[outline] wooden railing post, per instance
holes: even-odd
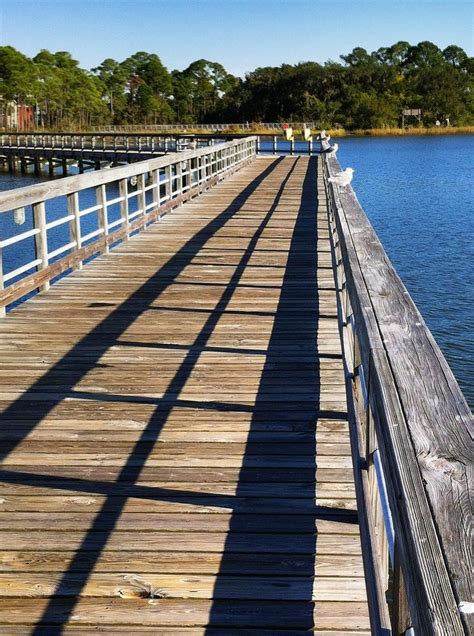
[[[70,234],[71,238],[76,244],[75,250],[81,249],[82,245],[81,222],[79,212],[79,196],[78,192],[74,192],[67,195],[67,204],[69,215],[73,215],[75,217],[70,222]],[[83,269],[83,261],[78,261],[74,267],[76,269]]]
[[[182,195],[183,180],[182,173],[182,162],[178,161],[176,165],[176,177],[175,181],[176,187],[176,193],[178,197]]]
[[[129,211],[128,188],[128,182],[127,178],[119,180],[119,193],[121,198],[120,205],[120,214],[123,221],[122,227],[126,229],[126,240],[130,239],[130,233],[127,231],[129,226]]]
[[[172,197],[173,193],[172,184],[172,170],[171,165],[169,165],[165,167],[165,193],[166,201],[169,201]]]
[[[151,189],[152,195],[153,206],[152,211],[153,211],[159,208],[160,204],[160,169],[154,169],[151,173],[151,180],[153,188]],[[158,220],[161,220],[161,213],[158,218]]]
[[[407,596],[402,573],[400,559],[400,555],[396,539],[395,537],[394,548],[393,570],[392,593],[392,632],[393,636],[404,636],[411,626],[411,622]]]
[[[189,189],[192,187],[192,160],[187,158],[186,163],[186,173],[187,171],[186,178],[186,188]]]
[[[96,188],[96,202],[100,207],[97,212],[98,216],[98,224],[99,228],[103,230],[103,236],[106,238],[109,232],[108,223],[108,214],[106,192],[106,187],[103,183]],[[109,253],[109,246],[106,241],[104,249],[104,253]]]
[[[49,265],[48,252],[48,247],[46,221],[46,210],[44,201],[40,201],[32,205],[33,213],[33,219],[34,227],[40,231],[35,236],[36,258],[41,261],[37,266],[38,271],[45,269]],[[41,291],[45,291],[49,289],[50,285],[49,281],[45,281],[39,288]]]
[[[0,293],[5,287],[4,283],[3,262],[3,249],[0,245]],[[1,302],[0,307],[0,318],[5,317],[6,313],[6,303]]]
[[[145,190],[146,184],[146,174],[141,174],[137,176],[138,199],[138,205],[142,215],[146,215],[146,194]],[[144,230],[146,230],[147,226],[146,227],[146,223],[143,227]]]

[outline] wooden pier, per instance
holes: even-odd
[[[151,133],[112,132],[108,133],[8,133],[0,134],[0,168],[11,173],[28,173],[66,176],[76,170],[81,174],[88,170],[95,170],[158,157],[169,153],[182,152],[190,149],[203,148],[227,142],[233,139],[232,135],[206,129],[207,134]],[[310,156],[319,154],[319,142],[310,140],[306,141],[285,140],[276,135],[264,134],[255,137],[257,152],[269,155],[284,155],[305,154]]]
[[[411,373],[412,300],[400,299],[408,336],[390,340],[398,319],[396,306],[387,322],[381,320],[384,300],[362,257],[371,228],[352,194],[332,187],[326,177],[337,168],[334,159],[301,157],[257,158],[255,137],[0,194],[0,212],[32,206],[34,226],[22,235],[36,240],[35,260],[0,275],[0,301],[6,308],[37,288],[43,291],[10,311],[0,323],[0,389],[2,456],[0,475],[0,633],[4,634],[149,633],[160,634],[313,634],[339,636],[402,634],[413,625],[417,634],[464,634],[469,628],[469,615],[464,609],[470,587],[467,527],[468,477],[470,412],[451,373],[418,313],[415,348],[426,356],[420,367],[429,376],[418,379]],[[64,194],[69,202],[63,218],[72,239],[64,253],[50,254],[47,235],[59,220],[48,221],[47,202]],[[97,213],[98,233],[84,241],[79,219]],[[97,205],[81,211],[80,190],[95,187]],[[392,267],[371,236],[371,257]],[[433,408],[443,413],[442,434],[431,426]],[[109,220],[108,209],[120,204],[120,222]],[[121,197],[110,198],[109,183],[116,184]],[[138,192],[128,186],[131,175],[138,177]],[[421,392],[423,420],[413,395]],[[72,272],[47,289],[54,278],[72,268]],[[425,396],[436,388],[441,393],[431,403]],[[401,284],[394,274],[390,280],[395,294]],[[0,250],[16,243],[0,237]],[[140,202],[132,214],[131,200]]]
[[[63,133],[59,134],[43,133],[0,133],[0,167],[11,173],[20,172],[24,174],[32,171],[36,176],[46,172],[52,177],[59,171],[63,176],[67,176],[73,167],[77,167],[80,174],[91,169],[98,170],[106,166],[125,164],[161,156],[170,152],[180,152],[192,147],[207,147],[219,141],[211,136],[200,137],[194,135],[144,134]]]

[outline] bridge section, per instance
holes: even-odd
[[[326,201],[321,169],[315,158],[259,158],[139,234],[9,313],[0,325],[0,399],[3,412],[0,532],[0,625],[14,634],[95,633],[97,628],[110,633],[259,633],[370,634],[348,426],[345,385]]]
[[[50,176],[57,175],[59,170],[63,176],[78,170],[81,174],[87,169],[97,169],[154,158],[164,154],[180,152],[222,144],[234,140],[235,136],[216,131],[207,134],[145,133],[8,133],[0,134],[0,169],[7,170],[12,173],[18,172],[27,173],[32,171],[39,176],[46,168]],[[275,135],[264,134],[255,136],[257,153],[269,155],[319,154],[320,144],[318,140],[286,140]]]

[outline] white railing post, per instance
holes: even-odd
[[[183,184],[182,177],[182,162],[178,161],[176,165],[176,177],[175,181],[176,185],[176,194],[178,197],[182,195],[182,182]]]
[[[165,167],[165,200],[168,201],[172,198],[172,170],[171,165],[169,165]]]
[[[1,246],[0,247],[0,292],[5,289],[4,288],[4,284],[3,263],[3,250]],[[1,302],[0,306],[0,317],[4,317],[6,314],[6,303]]]
[[[153,211],[159,207],[160,203],[160,169],[154,169],[151,173],[151,180],[153,188],[151,189],[152,195],[152,201],[154,205],[152,209]],[[161,219],[160,215],[158,218]]]
[[[79,196],[78,191],[67,195],[67,204],[69,215],[73,215],[75,217],[70,222],[70,233],[72,241],[76,243],[75,251],[82,247],[81,223],[79,212]],[[83,261],[81,260],[73,266],[77,269],[83,269]]]
[[[109,246],[107,242],[107,236],[109,232],[108,223],[108,213],[107,206],[106,187],[104,183],[96,188],[96,202],[98,206],[100,206],[97,212],[99,229],[101,229],[105,240],[104,252],[107,253],[109,252]]]
[[[127,241],[130,237],[130,234],[128,230],[129,226],[129,212],[128,189],[128,182],[127,178],[119,180],[119,194],[121,199],[120,204],[120,214],[123,221],[122,227],[126,229],[126,234],[125,238]]]
[[[44,201],[40,201],[32,205],[33,213],[33,217],[34,227],[40,231],[35,236],[36,258],[41,261],[37,266],[38,271],[45,269],[49,265],[48,252],[48,247],[46,221],[46,210]],[[50,288],[50,281],[46,281],[38,288],[44,292]]]
[[[142,216],[146,216],[146,191],[145,193],[146,181],[145,174],[143,173],[138,175],[137,179],[138,197],[138,206]],[[142,229],[146,230],[146,222]]]
[[[189,190],[192,188],[192,159],[190,158],[186,160],[186,173],[187,171],[186,180],[186,189]]]

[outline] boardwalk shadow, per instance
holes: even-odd
[[[289,464],[293,469],[282,468],[266,469],[266,496],[282,500],[273,517],[259,512],[259,504],[255,504],[252,526],[262,532],[260,540],[246,541],[239,513],[234,511],[214,592],[214,600],[209,623],[209,634],[214,633],[213,629],[228,623],[234,613],[249,623],[238,626],[265,629],[295,629],[308,630],[313,627],[313,580],[315,563],[317,518],[328,511],[317,511],[313,504],[315,491],[316,445],[315,440],[306,447],[304,457],[289,444],[285,466]],[[252,458],[261,446],[260,426],[263,422],[271,429],[272,423],[277,423],[280,430],[299,432],[315,431],[320,405],[320,360],[317,343],[319,304],[317,275],[317,166],[315,160],[310,160],[304,180],[303,191],[289,250],[287,265],[252,416],[250,428],[235,498],[249,496],[249,488],[256,499],[261,495],[261,483],[253,479]],[[285,490],[287,505],[294,510],[289,523],[285,523]],[[240,574],[233,580],[233,596],[229,598],[229,573]]]
[[[13,422],[18,418],[29,423],[24,429],[24,439],[63,398],[55,397],[50,400],[37,400],[36,395],[47,391],[52,384],[60,387],[66,392],[71,391],[99,362],[108,349],[117,344],[122,335],[161,295],[173,283],[178,271],[184,270],[215,233],[224,227],[227,223],[264,180],[273,172],[280,161],[276,160],[245,188],[237,196],[225,210],[198,232],[152,276],[92,330],[80,340],[53,366],[1,414],[1,423]],[[3,442],[0,452],[0,461],[7,457],[21,441],[21,439],[11,439]],[[140,342],[133,345],[140,346]]]
[[[123,303],[83,338],[57,363],[2,413],[2,422],[10,425],[18,419],[29,424],[22,429],[23,437],[15,436],[4,440],[0,454],[0,459],[7,457],[16,447],[66,396],[73,394],[74,388],[89,371],[95,367],[109,348],[117,344],[120,337],[134,321],[155,302],[171,283],[179,271],[183,270],[210,239],[230,220],[261,184],[277,167],[281,160],[275,160],[241,191],[226,209],[193,236],[174,256]],[[76,605],[81,592],[103,551],[128,499],[128,495],[121,487],[122,483],[135,484],[153,448],[153,444],[143,445],[144,440],[157,439],[176,401],[173,396],[179,395],[188,379],[213,330],[226,308],[239,281],[262,231],[271,216],[270,211],[250,241],[226,289],[184,358],[161,400],[157,400],[156,409],[117,476],[118,487],[108,486],[108,494],[119,494],[113,501],[108,497],[92,523],[75,555],[57,586],[59,592],[50,600],[34,634],[44,633],[43,625],[48,624],[48,634],[62,633],[62,624],[67,623]],[[48,391],[51,386],[58,386],[57,394],[50,400],[37,400],[37,395]],[[81,559],[81,552],[87,552],[90,556],[88,568],[84,569]],[[11,472],[11,481],[20,482],[19,473]],[[75,593],[65,598],[61,592],[64,588]],[[28,484],[35,487],[35,475],[29,475]],[[60,470],[57,480],[59,485],[67,475],[61,477]],[[94,400],[101,400],[101,394],[94,394]],[[103,395],[104,400],[110,401],[110,395]],[[42,476],[38,475],[37,485],[41,483]]]
[[[257,432],[261,426],[275,422],[288,431],[313,431],[320,409],[320,374],[317,341],[319,301],[317,283],[316,162],[311,159],[306,172],[302,201],[291,241],[288,260],[251,422],[251,427],[235,497],[225,497],[143,486],[136,484],[173,407],[184,404],[178,399],[203,351],[210,350],[209,339],[228,307],[262,235],[271,220],[277,217],[278,204],[292,172],[298,164],[297,159],[280,187],[259,226],[254,230],[226,287],[191,346],[187,346],[184,357],[161,400],[151,400],[156,408],[114,482],[68,478],[65,470],[63,475],[37,475],[19,470],[3,471],[0,476],[3,481],[102,494],[107,497],[57,587],[57,593],[49,602],[33,634],[59,634],[72,615],[82,591],[97,563],[130,497],[141,497],[231,507],[234,511],[217,581],[209,621],[209,635],[222,625],[240,627],[274,628],[288,626],[304,630],[313,626],[313,581],[316,535],[313,529],[318,520],[335,512],[314,506],[316,451],[314,442],[305,449],[303,467],[299,463],[302,455],[290,443],[286,457],[291,467],[256,469],[250,458],[260,453],[262,444]],[[29,421],[29,427],[22,429],[25,437],[62,399],[60,393],[52,401],[36,401],[35,396],[53,385],[61,386],[62,395],[107,402],[124,400],[123,396],[73,391],[75,387],[112,345],[128,346],[121,336],[134,321],[156,301],[174,278],[243,205],[262,182],[280,163],[275,161],[241,192],[226,210],[199,232],[150,279],[73,348],[1,416],[4,422]],[[271,515],[257,509],[249,510],[253,500],[261,498],[263,488],[265,498],[281,501],[282,509]],[[247,405],[203,402],[205,409],[237,411]],[[3,458],[12,452],[21,439],[17,436],[5,440],[2,451]],[[296,585],[290,588],[285,583],[284,576],[298,574]],[[229,576],[237,575],[237,586],[229,581]],[[150,404],[150,400],[137,396],[137,401]],[[158,342],[142,346],[162,346]]]

